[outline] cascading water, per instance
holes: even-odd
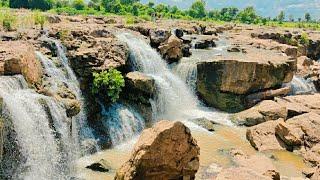
[[[158,93],[155,101],[156,103],[154,111],[155,119],[162,119],[177,120],[192,119],[202,117],[212,120],[219,123],[230,124],[225,116],[217,115],[218,112],[209,111],[201,106],[199,101],[189,88],[186,83],[181,80],[178,76],[171,72],[166,63],[155,50],[154,50],[144,41],[133,36],[133,35],[127,33],[123,33],[118,35],[119,39],[127,43],[130,49],[130,55],[131,63],[134,69],[142,72],[151,76],[155,79],[158,89]]]
[[[129,139],[138,134],[144,129],[145,125],[144,119],[138,113],[122,104],[118,103],[116,103],[107,108],[102,104],[99,105],[101,105],[103,118],[102,120],[104,128],[108,129],[110,139],[113,146],[118,145],[123,142]]]
[[[19,151],[25,159],[24,163],[19,166],[15,172],[16,174],[7,175],[13,177],[13,179],[63,179],[67,177],[71,174],[70,164],[72,161],[75,148],[70,133],[70,119],[66,117],[64,108],[52,98],[38,94],[32,90],[27,88],[27,84],[22,76],[6,77],[1,75],[0,80],[0,95],[3,99],[4,105],[4,112],[12,121],[17,137],[19,147]]]
[[[305,80],[304,78],[300,77],[294,76],[291,82],[284,85],[285,86],[290,86],[292,90],[291,89],[291,93],[292,95],[307,94],[316,93],[317,91],[314,84],[311,80]]]
[[[228,46],[230,46],[224,37],[221,37],[216,43],[216,47],[209,49],[201,50],[203,49],[191,49],[192,55],[191,57],[185,57],[180,60],[177,64],[173,66],[173,70],[175,74],[179,76],[180,78],[186,82],[193,92],[197,91],[196,90],[197,72],[197,63],[206,60],[211,59],[216,56],[223,54],[226,50]]]
[[[81,110],[78,115],[74,117],[75,123],[71,123],[74,125],[72,131],[73,129],[73,136],[75,140],[82,139],[90,139],[88,138],[94,139],[92,131],[87,123],[87,117],[85,109],[85,104],[84,99],[81,92],[79,83],[75,74],[69,65],[68,59],[66,55],[64,46],[58,41],[53,39],[48,38],[44,38],[45,42],[46,41],[52,42],[56,48],[57,60],[53,62],[53,59],[49,59],[40,52],[36,52],[37,57],[41,62],[44,68],[45,73],[49,76],[49,81],[52,89],[56,89],[63,84],[66,84],[68,88],[74,92],[76,96],[77,100],[79,100],[81,104]],[[80,137],[77,136],[80,135]]]

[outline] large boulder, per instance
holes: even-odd
[[[153,29],[149,31],[150,42],[151,46],[155,48],[159,47],[159,45],[169,39],[169,38],[171,34],[171,32],[167,30],[163,29]]]
[[[174,35],[171,35],[165,42],[161,43],[159,47],[158,46],[159,51],[163,58],[167,60],[169,63],[172,62],[176,62],[180,60],[183,56],[184,55],[183,51],[184,45],[183,46],[183,41]]]
[[[199,156],[200,150],[196,142],[191,135],[190,130],[180,122],[165,121],[161,121],[152,128],[144,130],[137,143],[130,158],[116,173],[115,179],[119,180],[140,179],[194,179],[199,166]]]
[[[40,62],[36,59],[35,51],[32,45],[26,42],[22,41],[10,41],[8,42],[0,42],[0,75],[10,75],[21,74],[24,76],[28,83],[33,84],[39,84],[41,81],[42,73],[43,75],[42,68]]]
[[[248,48],[248,52],[244,55],[240,56],[236,54],[218,57],[214,60],[201,62],[197,64],[197,70],[198,74],[197,79],[197,90],[201,98],[209,105],[226,111],[235,112],[245,109],[246,105],[245,101],[247,95],[268,89],[278,87],[282,85],[282,83],[290,82],[296,69],[296,60],[285,56],[270,52],[264,56],[263,55],[264,51],[252,52]]]

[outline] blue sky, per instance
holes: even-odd
[[[247,6],[254,6],[260,15],[268,17],[273,17],[279,14],[280,11],[285,11],[287,16],[293,15],[294,18],[303,17],[306,12],[309,12],[313,18],[320,19],[320,0],[206,0],[207,4],[207,9],[218,9],[224,7],[228,7],[232,6],[234,7],[243,8]],[[184,9],[188,8],[195,0],[153,0],[153,2],[158,3],[165,3],[171,5],[176,5]],[[148,0],[142,0],[143,3],[150,1]]]

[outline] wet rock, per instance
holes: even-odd
[[[275,132],[275,127],[281,122],[283,122],[283,120],[278,120],[276,121],[269,121],[252,127],[247,129],[246,135],[247,139],[254,148],[259,151],[278,150],[282,150],[286,149],[284,144],[280,139],[276,137]]]
[[[183,41],[175,36],[173,35],[169,37],[169,39],[162,43],[161,44],[158,48],[159,48],[159,51],[163,58],[167,60],[169,63],[174,62],[176,62],[180,60],[183,56],[182,47],[183,49]]]
[[[156,90],[155,80],[150,76],[144,74],[140,72],[134,71],[136,72],[131,72],[126,75],[126,86],[132,90],[137,90],[145,93],[149,95],[150,98],[155,92]]]
[[[215,59],[197,63],[197,70],[198,74],[197,79],[197,90],[200,96],[208,105],[231,112],[238,112],[245,109],[246,105],[245,99],[248,94],[264,91],[271,88],[276,88],[287,82],[290,82],[296,69],[296,62],[294,59],[282,56],[278,54],[266,54],[266,59],[262,58],[261,52],[255,52],[255,50],[248,49],[248,51],[245,55],[246,58],[242,58],[233,54],[226,55]]]
[[[111,168],[111,167],[107,161],[103,159],[99,160],[101,161],[92,164],[88,166],[85,167],[94,171],[103,172],[109,172]]]
[[[198,119],[193,119],[190,121],[198,125],[199,125],[199,126],[204,128],[211,132],[215,131],[215,125],[217,124],[205,118],[196,118]]]
[[[205,35],[217,35],[217,29],[212,27],[213,28],[209,28],[207,27],[203,33]]]
[[[215,41],[216,41],[216,37],[208,36],[199,36],[201,37],[197,37],[197,39],[195,41],[195,48],[198,49],[206,49],[211,47],[215,47],[216,46]]]
[[[184,33],[182,29],[175,29],[174,32],[176,37],[180,38],[184,36]]]
[[[161,121],[154,126],[153,128],[144,130],[137,143],[130,158],[116,173],[115,179],[179,179],[181,178],[194,179],[196,173],[199,167],[199,148],[196,143],[196,142],[192,137],[189,129],[180,122],[165,121]]]
[[[78,113],[79,115],[79,113],[81,109],[81,105],[79,101],[78,100],[70,99],[63,99],[62,101],[65,107],[67,116],[70,117],[76,116]]]
[[[23,41],[12,41],[8,42],[0,42],[0,75],[10,75],[21,74],[24,76],[28,83],[33,84],[35,84],[40,83],[42,75],[42,70],[40,62],[36,59],[35,52],[34,48],[28,43]]]
[[[271,100],[266,100],[249,109],[236,114],[233,117],[234,122],[240,125],[252,126],[255,125],[268,121],[277,120],[280,118],[285,119],[287,118],[287,110],[285,106],[281,106],[281,105]]]
[[[161,29],[157,29],[155,30],[150,30],[149,34],[150,40],[150,42],[151,46],[156,48],[160,46],[159,45],[169,39],[169,38],[171,34],[171,32],[167,30]]]

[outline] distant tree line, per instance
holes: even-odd
[[[228,7],[217,10],[206,10],[206,2],[203,0],[195,0],[189,9],[185,10],[180,10],[177,6],[173,6],[162,4],[156,4],[152,1],[146,4],[140,3],[140,0],[90,0],[86,4],[84,0],[0,0],[2,6],[8,6],[12,8],[23,8],[44,10],[48,10],[54,8],[62,11],[64,10],[69,11],[78,10],[91,12],[95,12],[93,11],[112,13],[124,15],[130,14],[136,16],[144,16],[151,17],[155,16],[168,18],[185,19],[194,19],[211,20],[209,19],[224,21],[236,21],[249,24],[255,24],[260,23],[264,24],[270,21],[277,21],[281,23],[287,20],[290,21],[296,21],[292,15],[290,15],[286,18],[285,12],[281,11],[278,16],[272,19],[259,16],[253,7],[248,7],[241,10],[234,7]],[[312,21],[311,14],[306,13],[304,19],[307,23]],[[298,18],[297,21],[302,21],[302,18]]]

